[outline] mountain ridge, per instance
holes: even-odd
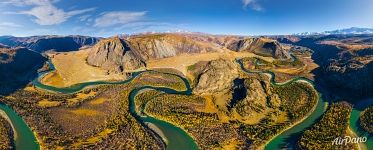
[[[62,51],[70,51],[77,50],[82,47],[85,46],[89,46],[93,45],[98,42],[101,38],[85,36],[77,35],[66,36],[50,35],[46,35],[44,36],[36,36],[24,37],[4,36],[0,36],[0,44],[2,44],[13,48],[18,47],[25,47],[31,50],[38,52],[44,52],[49,50]]]
[[[92,50],[87,59],[88,64],[118,73],[139,69],[146,66],[146,62],[153,60],[161,59],[178,56],[185,54],[202,54],[215,53],[244,52],[253,53],[261,56],[272,57],[278,59],[290,59],[290,55],[288,49],[286,49],[278,42],[274,40],[266,38],[245,38],[243,39],[239,37],[222,37],[208,36],[198,37],[195,35],[171,34],[150,34],[146,35],[142,35],[132,36],[127,38],[113,37],[102,40],[91,48]]]
[[[102,40],[98,43],[92,47],[91,51],[88,56],[87,61],[87,63],[94,66],[101,67],[112,72],[119,73],[128,70],[135,70],[139,68],[144,67],[145,65],[136,55],[125,40],[123,40],[117,37],[113,37],[106,39]]]
[[[41,54],[31,51],[26,48],[17,48],[13,49],[5,48],[0,48],[0,86],[0,95],[6,95],[12,92],[17,89],[24,87],[26,85],[37,76],[37,66],[41,67],[46,60]]]
[[[320,35],[358,35],[369,34],[373,34],[373,28],[367,28],[351,27],[352,28],[348,28],[333,30],[329,31],[317,32],[310,32],[296,33],[292,35],[301,36]]]

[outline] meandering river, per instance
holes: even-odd
[[[154,131],[160,134],[166,144],[166,148],[170,150],[176,149],[181,150],[185,149],[190,150],[198,149],[196,142],[184,130],[165,121],[145,115],[146,116],[140,116],[135,110],[135,97],[143,90],[150,89],[172,94],[177,94],[190,95],[192,91],[188,80],[178,75],[173,74],[183,80],[183,81],[187,88],[185,91],[179,91],[169,88],[162,87],[146,86],[135,89],[129,95],[129,106],[131,115],[135,117],[138,121],[144,125],[150,124],[158,129]],[[283,147],[288,147],[290,145],[294,146],[294,143],[304,130],[312,126],[319,117],[324,113],[327,103],[321,98],[321,94],[319,92],[319,99],[315,108],[312,113],[299,123],[293,126],[276,136],[265,146],[265,149],[271,150],[274,149],[279,149]],[[13,126],[17,134],[17,137],[15,141],[16,149],[25,149],[30,150],[39,149],[39,145],[36,143],[36,139],[33,133],[21,118],[9,107],[3,104],[0,104],[0,109],[4,111],[10,119]],[[132,77],[127,80],[118,82],[104,82],[106,81],[88,82],[79,84],[64,88],[59,88],[42,84],[39,79],[51,71],[47,71],[39,74],[39,77],[32,82],[37,87],[52,92],[63,93],[65,94],[78,92],[87,87],[96,85],[111,84],[125,84],[129,83],[139,75],[147,71],[133,73]],[[262,73],[267,74],[270,78],[271,84],[275,86],[282,86],[299,81],[306,82],[314,86],[313,82],[306,78],[301,77],[292,79],[286,82],[278,83],[275,80],[275,74],[269,71],[257,72],[246,70],[241,61],[237,60],[241,67],[241,69],[247,73]],[[350,126],[356,134],[357,133],[360,137],[367,134],[356,125],[360,112],[358,109],[354,109],[351,115]],[[371,137],[367,144],[368,149],[372,147],[373,141],[372,143]],[[49,62],[52,72],[54,69],[53,63]]]
[[[290,127],[290,128],[276,136],[265,145],[265,149],[267,150],[271,150],[285,148],[291,148],[295,146],[297,140],[303,131],[313,125],[318,118],[324,113],[327,104],[322,98],[322,94],[318,93],[319,98],[316,107],[307,117],[297,124]],[[253,73],[263,73],[267,74],[270,78],[270,81],[273,86],[285,86],[291,83],[296,82],[306,82],[313,86],[314,87],[313,81],[303,77],[298,77],[285,82],[279,83],[275,81],[275,75],[273,72],[267,71],[251,71],[246,69],[241,61],[242,60],[237,60],[237,62],[240,66],[243,71],[250,74]]]
[[[199,148],[193,138],[187,134],[184,130],[165,121],[145,115],[146,116],[140,116],[135,110],[135,99],[136,95],[143,90],[150,89],[160,91],[166,93],[173,94],[177,94],[190,95],[192,92],[190,85],[187,79],[175,74],[171,74],[181,78],[184,83],[187,89],[184,91],[177,91],[173,89],[164,87],[146,86],[132,90],[129,96],[129,106],[131,115],[137,119],[143,125],[150,124],[158,129],[153,131],[157,132],[163,135],[163,139],[167,146],[166,147],[167,150],[172,150],[176,149],[181,150],[195,150]],[[97,81],[95,82],[87,82],[79,84],[74,85],[70,87],[63,88],[59,88],[51,86],[46,85],[41,83],[40,80],[47,72],[39,73],[39,78],[34,80],[33,83],[36,87],[49,91],[58,93],[69,94],[78,92],[87,87],[96,85],[113,84],[126,84],[131,82],[141,74],[148,71],[144,71],[133,73],[132,77],[124,81],[114,82]],[[50,61],[49,63],[52,72],[54,69],[53,65]],[[171,73],[163,73],[165,74],[169,74]]]
[[[11,108],[8,106],[4,104],[0,103],[0,111],[6,112],[5,113],[6,117],[11,125],[13,129],[13,131],[15,131],[14,135],[15,139],[14,145],[16,150],[39,150],[40,148],[39,144],[38,144],[36,139],[32,131],[31,130],[23,120],[20,116],[18,116],[16,112]]]
[[[367,108],[368,106],[373,105],[373,99],[370,99],[362,101],[354,106],[350,117],[350,129],[359,137],[367,137],[367,139],[366,143],[361,143],[362,147],[362,149],[372,150],[373,148],[373,136],[360,127],[359,118],[363,110]]]
[[[264,149],[268,150],[279,149],[283,148],[287,149],[291,148],[295,148],[297,141],[302,134],[304,130],[311,127],[324,113],[327,105],[327,102],[322,99],[322,94],[318,92],[319,99],[314,111],[303,120],[299,123],[291,127],[285,131],[281,133],[267,143]],[[350,127],[357,136],[362,137],[367,137],[368,139],[366,143],[360,143],[365,147],[362,147],[368,150],[373,149],[373,137],[367,132],[360,127],[358,120],[361,113],[365,108],[373,104],[373,99],[368,99],[370,100],[365,100],[353,107],[353,109],[350,118]],[[252,71],[246,70],[243,64],[240,60],[236,60],[240,65],[242,70],[248,73],[264,73],[270,75],[271,84],[276,86],[285,85],[297,81],[304,81],[310,84],[314,87],[313,81],[306,78],[301,77],[295,78],[285,82],[281,83],[277,83],[275,80],[275,73],[268,71]]]

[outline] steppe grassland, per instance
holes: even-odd
[[[271,63],[274,59],[270,57],[265,57],[259,56],[249,52],[242,52],[224,51],[226,52],[216,53],[212,53],[192,54],[183,54],[178,56],[167,58],[150,60],[147,62],[147,66],[149,69],[156,68],[173,68],[178,70],[184,74],[185,75],[187,75],[187,70],[188,66],[190,66],[197,63],[197,62],[204,61],[208,61],[220,59],[232,60],[232,61],[236,59],[237,58],[252,57],[258,57],[265,60]]]
[[[90,65],[86,63],[86,59],[91,49],[84,49],[77,51],[71,52],[67,52],[49,53],[47,54],[50,58],[56,69],[57,70],[47,75],[42,79],[42,83],[53,86],[61,87],[65,87],[80,83],[86,82],[97,81],[120,80],[124,80],[126,76],[119,74],[110,74],[105,70]]]
[[[90,49],[88,48],[77,51],[71,52],[47,53],[50,58],[56,69],[56,70],[44,76],[41,81],[43,84],[59,87],[65,87],[80,83],[86,82],[97,81],[114,81],[123,80],[127,77],[123,76],[125,75],[108,73],[106,70],[96,67],[90,65],[86,63],[86,59],[89,53]],[[273,58],[259,56],[249,52],[235,52],[226,50],[223,52],[210,53],[194,54],[182,54],[178,56],[168,58],[148,60],[147,65],[147,69],[172,68],[178,70],[186,75],[187,71],[187,67],[196,63],[200,61],[209,61],[218,59],[223,58],[221,59],[233,60],[237,58],[252,57],[257,57],[265,60],[269,62],[273,62]]]

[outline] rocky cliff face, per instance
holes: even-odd
[[[264,56],[277,58],[278,59],[289,59],[291,58],[287,50],[284,49],[281,45],[281,44],[274,40],[269,39],[265,38],[247,38],[243,39],[234,41],[228,45],[227,46],[228,49],[240,52],[241,51],[253,52],[253,53]]]
[[[235,81],[236,85],[233,87],[233,97],[229,105],[230,108],[238,113],[241,117],[253,117],[261,113],[264,109],[268,109],[268,106],[272,106],[273,108],[280,107],[281,101],[278,94],[274,93],[269,81],[264,80],[260,80],[256,78],[248,78],[246,79],[238,79],[242,82],[239,84],[237,84],[238,80]]]
[[[225,60],[221,59],[209,62],[199,76],[198,82],[194,90],[193,89],[194,92],[199,94],[208,93],[220,92],[225,90],[229,90],[233,85],[233,80],[237,78],[239,73],[238,67],[232,62]]]
[[[291,57],[286,50],[277,42],[269,39],[261,38],[250,38],[242,39],[242,37],[230,36],[198,35],[200,34],[144,34],[142,35],[137,35],[125,37],[120,43],[117,39],[114,43],[106,42],[109,40],[104,40],[106,44],[99,43],[93,48],[95,52],[88,57],[88,63],[92,65],[115,71],[116,72],[121,72],[121,70],[129,70],[143,66],[139,62],[147,62],[148,60],[172,57],[184,54],[198,54],[202,53],[225,52],[231,50],[242,52],[253,52],[262,55],[283,59],[287,59]],[[124,47],[118,46],[119,45],[124,45]],[[122,61],[128,62],[126,64]],[[106,49],[112,49],[107,51]],[[124,60],[121,60],[123,56]],[[118,67],[115,69],[112,67]]]
[[[157,59],[171,57],[179,55],[185,53],[198,53],[217,52],[221,52],[221,49],[209,43],[198,41],[195,40],[186,36],[175,34],[152,34],[148,35],[142,35],[131,37],[127,40],[131,46],[132,50],[136,52],[141,58],[141,59],[145,61],[151,59]]]
[[[37,76],[38,65],[41,67],[46,60],[43,56],[38,53],[29,50],[25,48],[10,49],[0,48],[0,95],[7,95],[15,90],[25,86],[26,85]]]
[[[1,43],[10,47],[26,47],[33,51],[42,52],[50,50],[61,51],[59,52],[65,51],[69,51],[78,50],[80,47],[89,45],[93,45],[99,41],[101,39],[97,38],[84,36],[40,36],[24,37],[20,37],[4,36],[0,38],[0,43]]]
[[[135,70],[145,66],[145,65],[131,49],[127,42],[116,37],[112,38],[111,38],[103,40],[98,43],[93,47],[92,48],[90,53],[87,59],[88,64],[95,66],[117,73],[122,73],[120,72]]]
[[[282,103],[279,95],[274,92],[273,88],[268,80],[264,80],[255,75],[248,77],[242,77],[239,72],[238,67],[233,62],[221,59],[208,62],[204,62],[198,65],[200,67],[194,69],[201,73],[193,73],[198,74],[197,83],[193,91],[196,94],[201,95],[205,94],[209,95],[210,94],[215,97],[216,105],[219,105],[218,108],[232,114],[235,112],[241,117],[249,118],[256,116],[257,118],[261,118],[257,115],[263,114],[264,111],[268,113],[268,109],[275,108],[279,107]],[[204,64],[206,66],[201,66]]]

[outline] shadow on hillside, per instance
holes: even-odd
[[[233,108],[237,103],[245,98],[246,98],[247,94],[247,90],[244,83],[244,79],[240,79],[238,78],[233,81],[234,83],[232,97],[232,99],[229,104],[229,108]]]
[[[42,56],[43,55],[28,50],[23,48],[16,50],[16,53],[12,59],[5,62],[0,63],[0,95],[6,96],[9,95],[14,92],[27,86],[33,79],[37,78],[38,74],[38,69],[41,68],[47,59]],[[0,58],[4,60],[5,57]],[[4,52],[2,55],[5,56]]]
[[[324,100],[328,102],[343,101],[347,101],[355,105],[364,101],[361,100],[367,98],[372,97],[372,93],[368,91],[370,89],[353,88],[349,87],[348,83],[355,83],[361,85],[362,87],[369,86],[372,81],[369,77],[367,78],[361,75],[372,74],[372,63],[368,64],[365,70],[359,70],[352,72],[347,72],[347,74],[334,72],[328,72],[326,67],[330,65],[331,60],[335,59],[339,60],[338,55],[342,50],[335,46],[318,44],[315,43],[314,39],[310,38],[306,38],[294,44],[310,48],[314,51],[313,55],[311,56],[315,63],[321,66],[311,71],[314,75],[314,81],[316,90],[321,93]],[[302,136],[303,132],[299,132],[290,135],[289,137],[285,139],[284,144],[280,147],[287,148],[296,148],[297,143],[301,136]],[[364,54],[371,53],[368,49],[360,52]],[[366,107],[360,107],[356,106],[355,109],[361,110]],[[322,118],[320,116],[314,123],[318,122]],[[343,59],[350,58],[345,55]],[[366,82],[365,79],[369,79]],[[306,129],[306,130],[312,127],[312,126]],[[350,77],[353,75],[355,77]]]
[[[342,50],[335,46],[327,45],[317,44],[311,39],[305,38],[295,44],[307,47],[314,51],[312,58],[317,65],[321,66],[311,72],[315,75],[315,83],[317,90],[323,94],[324,100],[331,101],[347,101],[353,104],[356,104],[363,99],[369,98],[373,96],[373,93],[369,91],[371,91],[373,87],[373,79],[369,76],[373,74],[373,62],[371,62],[362,69],[351,70],[341,73],[333,71],[329,71],[327,68],[333,59],[337,60],[343,65],[348,65],[351,58],[351,54],[345,53],[340,58],[338,55]],[[368,54],[372,53],[372,50],[365,50],[360,52],[361,54],[358,53],[358,55]]]

